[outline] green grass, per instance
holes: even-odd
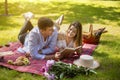
[[[101,38],[100,43],[96,49],[93,53],[94,58],[100,62],[100,67],[97,69],[96,70],[98,74],[97,75],[83,76],[79,75],[72,79],[66,79],[66,78],[63,80],[119,80],[120,76],[119,77],[120,71],[120,51],[119,53],[120,45],[120,1],[89,1],[71,0],[50,0],[48,3],[48,0],[22,0],[8,0],[8,5],[9,15],[11,16],[2,16],[4,13],[4,0],[0,0],[0,45],[3,45],[7,43],[17,41],[17,36],[22,25],[23,25],[24,19],[22,16],[22,14],[28,11],[30,11],[34,13],[35,14],[35,18],[31,20],[34,25],[36,25],[38,18],[42,16],[47,16],[54,20],[58,18],[61,14],[65,14],[65,18],[63,22],[62,29],[63,30],[67,28],[66,26],[70,23],[75,20],[79,20],[83,25],[83,30],[86,31],[87,31],[90,23],[92,23],[94,27],[94,29],[96,29],[100,27],[107,27],[105,28],[109,31],[108,32],[102,35]],[[1,66],[0,67],[0,80],[43,80],[43,77],[38,75],[27,73],[23,73],[8,69]]]

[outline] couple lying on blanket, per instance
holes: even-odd
[[[18,36],[19,41],[23,44],[23,47],[19,48],[18,49],[19,52],[23,53],[30,54],[31,57],[35,59],[54,59],[56,60],[61,59],[67,57],[72,57],[77,54],[78,56],[81,52],[82,38],[82,26],[80,22],[76,21],[70,24],[66,32],[67,33],[59,32],[60,26],[61,25],[64,18],[64,15],[62,15],[54,22],[50,19],[46,17],[42,17],[38,19],[38,23],[36,27],[33,27],[33,26],[30,21],[30,18],[32,17],[26,17],[25,15],[25,23],[20,32]]]

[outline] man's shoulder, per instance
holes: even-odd
[[[39,30],[40,29],[36,26],[30,31],[34,32],[38,32]]]
[[[37,26],[33,28],[30,32],[30,34],[33,33],[34,34],[38,34],[39,32],[39,30]]]
[[[39,36],[37,35],[39,35],[39,31],[38,27],[34,27],[29,33],[29,35]]]

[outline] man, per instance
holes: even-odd
[[[54,54],[50,54],[55,52],[56,43],[57,39],[58,32],[57,34],[57,29],[54,29],[53,26],[54,24],[52,20],[48,18],[44,17],[41,17],[38,21],[38,26],[37,26],[33,28],[33,27],[30,21],[28,19],[25,24],[21,30],[18,36],[18,38],[23,45],[24,43],[24,47],[20,49],[18,49],[18,51],[26,53],[30,53],[31,57],[37,59],[54,59],[59,57],[60,56],[56,54],[58,53]],[[29,30],[30,32],[28,33],[27,31]]]

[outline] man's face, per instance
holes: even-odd
[[[47,36],[51,36],[54,30],[53,27],[48,27],[47,29],[46,27],[45,34]]]

